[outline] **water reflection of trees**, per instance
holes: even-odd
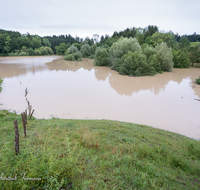
[[[162,80],[158,80],[158,77],[147,77],[149,76],[141,77],[135,77],[121,76],[117,73],[112,73],[109,78],[109,82],[111,87],[121,95],[131,96],[135,91],[136,93],[142,90],[149,90],[155,94],[156,95],[158,94],[165,89],[165,85],[167,84],[170,79],[168,80],[165,78],[160,79]]]
[[[16,77],[22,75],[26,75],[28,71],[34,74],[37,72],[40,72],[47,69],[46,68],[45,63],[53,60],[59,58],[58,56],[27,56],[22,57],[0,57],[0,77],[3,78],[9,78]]]
[[[191,86],[194,86],[193,91],[200,99],[200,87],[194,83],[195,79],[200,75],[200,68],[176,69],[171,72],[165,72],[162,74],[158,74],[154,76],[136,77],[132,77],[120,75],[115,71],[111,70],[109,67],[105,67],[95,66],[93,65],[94,60],[90,59],[85,59],[81,62],[74,62],[61,59],[54,59],[53,61],[46,63],[46,66],[36,65],[38,66],[30,65],[27,67],[23,65],[19,64],[8,64],[0,63],[0,77],[3,78],[9,77],[8,78],[14,77],[25,74],[28,72],[32,72],[33,74],[36,72],[41,72],[46,69],[60,71],[60,70],[65,71],[70,71],[75,72],[82,68],[90,72],[93,68],[95,76],[98,81],[105,81],[107,77],[110,85],[118,94],[122,95],[131,96],[134,92],[138,92],[142,90],[149,90],[156,95],[165,90],[167,84],[171,81],[177,82],[179,84],[184,80],[182,79],[189,78],[191,81]]]
[[[27,67],[29,68],[22,66],[24,65],[16,64],[6,64],[0,63],[0,77],[3,78],[9,78],[16,77],[22,75],[26,75],[28,71],[29,72],[33,72],[31,73],[35,74],[35,72],[41,71],[46,69],[46,67],[45,66],[41,66],[33,67],[35,66]]]
[[[190,81],[194,81],[197,74],[200,70],[198,72],[195,68],[192,68],[188,69],[175,69],[174,68],[172,72],[165,72],[162,74],[158,74],[154,76],[136,77],[122,76],[117,73],[118,72],[112,71],[108,81],[109,81],[111,87],[121,95],[124,95],[131,96],[135,91],[136,93],[142,90],[149,90],[156,95],[157,95],[162,91],[164,91],[168,82],[173,81],[178,83],[179,84],[184,80],[182,79],[188,78],[192,80]],[[200,91],[197,87],[193,89],[196,95],[198,96],[200,95]]]
[[[105,81],[107,77],[108,77],[111,72],[110,68],[106,67],[102,67],[99,66],[95,67],[95,76],[98,81],[102,81],[100,80]]]
[[[172,72],[165,72],[162,74],[158,74],[154,76],[136,77],[123,76],[118,74],[117,72],[112,70],[108,67],[104,67],[94,66],[93,63],[94,60],[87,59],[83,59],[83,61],[81,62],[76,62],[68,61],[61,59],[56,59],[51,62],[46,64],[50,70],[55,70],[57,71],[62,70],[71,71],[75,72],[81,68],[82,68],[89,71],[93,69],[94,69],[95,73],[95,76],[98,81],[105,81],[108,76],[108,81],[110,85],[118,94],[122,95],[131,96],[134,92],[138,92],[142,90],[149,90],[156,95],[157,95],[162,91],[164,91],[168,82],[173,81],[178,83],[179,84],[184,80],[182,79],[188,78],[192,80],[190,81],[195,81],[195,76],[198,76],[200,69],[199,70],[195,68],[183,69],[175,69],[174,68]],[[193,89],[196,95],[200,97],[200,91],[197,87]]]
[[[83,70],[87,70],[89,71],[95,68],[94,67],[93,61],[95,60],[88,59],[84,59],[83,57],[83,61],[79,62],[77,62],[60,59],[53,60],[52,62],[46,63],[46,65],[50,71],[51,70],[60,71],[60,70],[65,71],[71,71],[75,72],[79,70],[81,68],[85,69]]]

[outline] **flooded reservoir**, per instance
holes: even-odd
[[[200,86],[193,82],[200,74],[200,68],[175,69],[171,72],[166,72],[154,76],[136,77],[123,76],[112,70],[108,67],[98,67],[93,65],[93,60],[84,58],[82,62],[73,62],[64,60],[61,56],[36,56],[34,57],[0,57],[0,77],[4,80],[2,84],[2,90],[0,94],[0,110],[5,109],[19,113],[23,112],[27,108],[27,104],[25,96],[25,89],[28,88],[28,93],[27,98],[35,110],[34,117],[39,118],[49,118],[54,117],[70,119],[100,119],[115,120],[143,124],[162,129],[178,133],[196,139],[200,139],[200,102],[194,99],[200,99]]]

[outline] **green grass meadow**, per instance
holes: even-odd
[[[123,122],[103,120],[70,120],[53,118],[48,120],[31,118],[27,125],[27,138],[24,137],[21,116],[2,109],[0,113],[0,173],[3,174],[2,178],[9,177],[14,178],[17,174],[17,180],[10,181],[1,179],[0,188],[7,189],[81,189],[163,189],[200,189],[200,145],[199,141],[188,138],[184,136],[147,126]],[[18,120],[19,124],[20,142],[20,153],[16,155],[14,149],[14,120]],[[40,180],[24,180],[28,178],[31,179],[42,179]]]

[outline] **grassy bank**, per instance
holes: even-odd
[[[142,125],[114,121],[100,120],[73,120],[57,119],[41,120],[33,118],[27,125],[27,138],[24,137],[21,119],[20,115],[3,110],[0,114],[0,173],[2,173],[0,187],[6,189],[68,189],[105,189],[200,189],[200,142],[174,133],[173,133]],[[16,118],[19,122],[20,144],[20,151],[19,155],[15,155],[14,150],[14,131],[13,122]],[[16,175],[17,180],[10,181],[2,180],[3,177],[7,177],[15,178]],[[23,180],[26,178],[35,178],[35,180]]]

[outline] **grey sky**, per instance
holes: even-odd
[[[188,1],[184,0],[110,0],[57,0],[8,0],[5,1],[1,0],[0,7],[0,29],[19,31],[19,32],[24,33],[37,34],[41,36],[50,35],[70,34],[75,37],[76,35],[80,37],[92,36],[94,34],[104,35],[107,34],[112,35],[114,31],[121,31],[127,28],[137,27],[141,27],[143,28],[149,25],[158,25],[159,30],[170,31],[170,30],[181,35],[186,34],[192,34],[195,32],[200,34],[200,0],[192,0]]]

